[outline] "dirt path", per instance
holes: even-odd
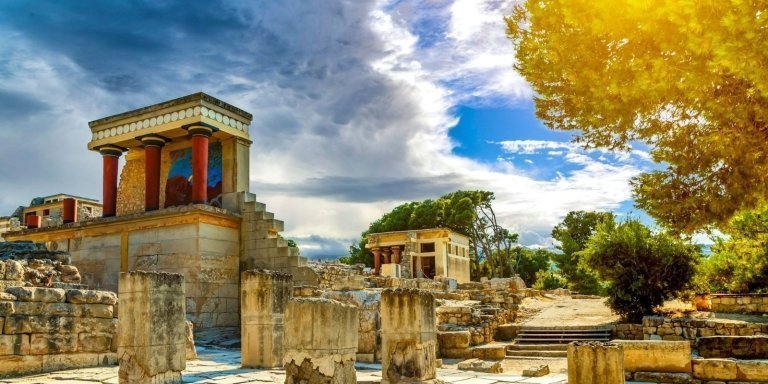
[[[551,327],[584,326],[597,326],[612,323],[619,320],[619,316],[613,314],[604,303],[604,299],[573,299],[569,297],[553,296],[546,296],[539,298],[528,298],[523,301],[521,315],[517,321],[522,324],[528,326]]]

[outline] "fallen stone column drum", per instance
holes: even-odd
[[[382,292],[381,301],[382,375],[382,384],[399,383],[424,383],[435,382],[436,370],[437,333],[434,297],[430,293],[414,289],[387,289]]]
[[[356,383],[355,361],[358,341],[359,315],[357,307],[329,299],[315,298],[294,298],[288,302],[285,312],[285,330],[284,341],[285,355],[283,360],[286,374],[286,384],[306,383],[311,384],[341,384]]]
[[[241,273],[241,306],[242,366],[248,368],[272,368],[282,366],[284,351],[284,315],[287,302],[292,298],[293,284],[292,275],[269,270],[249,270]]]
[[[624,384],[625,378],[623,363],[623,349],[620,344],[607,342],[577,342],[569,343],[567,350],[568,366],[568,384]]]
[[[178,274],[155,272],[135,271],[120,274],[118,289],[119,304],[118,329],[118,338],[119,384],[146,384],[181,383],[181,371],[185,370],[186,358],[186,330],[184,277]]]

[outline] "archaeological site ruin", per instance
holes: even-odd
[[[604,306],[604,298],[579,294],[566,289],[540,290],[528,287],[520,277],[471,280],[469,238],[446,228],[368,234],[366,247],[374,257],[374,267],[310,261],[280,235],[285,226],[250,189],[249,157],[251,114],[202,92],[91,121],[91,139],[86,146],[103,161],[102,203],[62,196],[60,220],[43,221],[34,209],[5,232],[0,247],[0,383],[94,382],[103,383],[284,383],[288,384],[415,383],[491,384],[496,383],[692,383],[723,384],[768,383],[768,294],[704,295],[692,299],[699,311],[666,316],[645,316],[640,323],[625,323]],[[85,205],[101,215],[75,217]]]

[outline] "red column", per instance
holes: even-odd
[[[103,207],[103,217],[110,217],[115,216],[116,212],[117,189],[118,173],[118,160],[122,153],[122,149],[114,146],[106,146],[99,148],[99,150],[103,157],[103,197],[102,201]]]
[[[71,223],[76,221],[76,214],[77,210],[76,206],[76,200],[73,198],[66,198],[63,200],[62,213],[62,219],[63,223]]]
[[[41,227],[42,219],[42,217],[37,215],[27,215],[26,218],[26,223],[27,228],[32,229]]]
[[[384,264],[389,264],[390,262],[390,255],[391,253],[390,248],[384,248],[383,250]]]
[[[374,259],[374,271],[375,275],[379,275],[380,273],[381,259],[380,260],[381,254],[381,250],[378,248],[372,248],[371,251],[373,255]]]
[[[197,204],[207,204],[208,200],[207,193],[207,181],[208,159],[209,137],[212,133],[212,128],[201,126],[194,126],[187,129],[192,137],[192,171],[193,175],[192,182],[192,203]]]
[[[401,251],[400,246],[392,246],[391,249],[393,253],[393,258],[392,256],[393,261],[392,262],[396,264],[400,264],[401,259],[400,254],[401,256]]]
[[[145,211],[159,210],[161,153],[161,149],[165,145],[166,139],[158,135],[148,135],[140,138],[145,147]]]

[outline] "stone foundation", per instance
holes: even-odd
[[[768,359],[768,336],[713,336],[709,337],[703,337],[698,340],[698,352],[701,357],[706,358],[726,358],[749,359]]]
[[[273,271],[259,270],[241,272],[241,314],[242,366],[248,368],[270,368],[282,366],[283,353],[284,319],[285,306],[291,298],[293,289],[293,283],[291,275]]]
[[[764,360],[747,360],[725,359],[707,359],[697,358],[692,360],[693,375],[695,379],[705,381],[721,383],[726,382],[736,382],[740,383],[749,382],[768,382],[768,361]]]
[[[713,320],[682,318],[671,319],[658,316],[648,316],[643,318],[643,327],[644,339],[649,340],[682,341],[689,341],[695,348],[697,339],[701,337],[716,336],[739,336],[768,335],[768,324],[760,323],[752,323],[740,321],[717,320]]]
[[[437,341],[436,334],[435,301],[430,293],[417,290],[396,290],[383,290],[381,301],[382,343],[382,384],[399,383],[412,383],[427,382],[436,378],[436,364]]]
[[[186,367],[186,339],[185,300],[184,277],[178,274],[136,271],[120,274],[119,287],[120,304],[119,308],[118,341],[117,346],[119,362],[119,383],[124,384],[134,383],[141,384],[181,383],[181,373]]]
[[[711,294],[711,312],[736,313],[750,313],[755,314],[768,313],[768,294]]]
[[[285,355],[283,360],[286,372],[286,384],[344,384],[357,382],[354,365],[357,347],[358,311],[354,306],[327,299],[317,298],[294,298],[287,303],[285,314]]]

